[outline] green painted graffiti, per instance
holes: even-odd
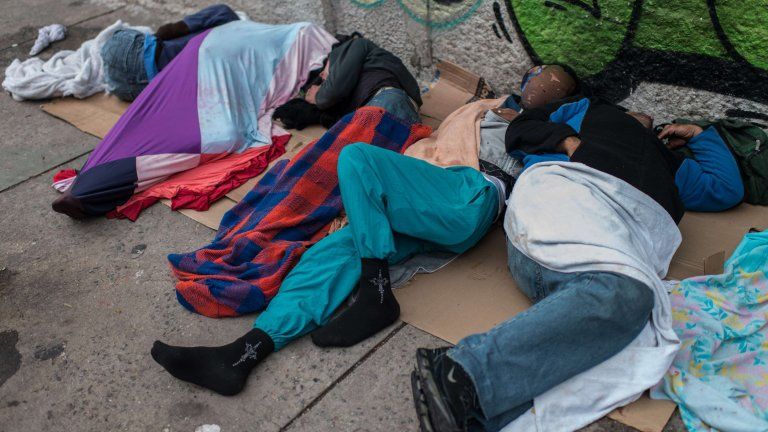
[[[662,0],[499,0],[492,3],[496,20],[492,27],[497,37],[513,41],[505,22],[504,11],[508,15],[519,38],[532,60],[537,63],[566,62],[594,82],[614,88],[617,97],[624,96],[641,81],[652,81],[698,88],[768,102],[768,0],[737,1],[733,0],[680,0],[673,2]]]
[[[416,22],[434,29],[447,29],[455,26],[463,22],[473,14],[482,4],[484,0],[396,0],[398,4],[407,15]],[[360,7],[369,9],[375,8],[384,4],[386,0],[349,0],[354,4]]]

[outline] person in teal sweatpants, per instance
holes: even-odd
[[[338,160],[339,186],[349,225],[321,240],[309,249],[283,282],[278,293],[256,320],[252,330],[232,343],[218,347],[173,347],[158,342],[152,349],[153,358],[175,376],[229,396],[241,391],[251,370],[268,355],[311,331],[314,343],[321,346],[350,346],[370,336],[394,322],[399,316],[399,307],[390,287],[388,263],[396,263],[421,252],[444,251],[460,254],[472,247],[484,236],[500,212],[502,204],[498,186],[471,167],[437,167],[424,161],[358,142],[343,149]],[[357,285],[356,297],[347,309],[331,320],[332,314],[353,292]]]

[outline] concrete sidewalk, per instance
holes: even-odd
[[[443,341],[401,322],[354,348],[339,350],[318,349],[306,337],[267,359],[251,377],[245,392],[235,397],[223,397],[174,379],[152,360],[148,352],[155,338],[172,344],[215,345],[232,340],[250,328],[253,317],[213,320],[186,312],[176,300],[165,257],[168,253],[193,250],[211,240],[213,231],[159,204],[144,212],[136,223],[101,218],[78,223],[51,211],[50,204],[57,194],[50,186],[52,175],[61,168],[80,168],[98,140],[42,112],[35,102],[16,103],[7,95],[0,95],[0,282],[0,431],[191,431],[203,424],[219,424],[223,431],[416,431],[418,426],[413,411],[408,377],[416,347],[445,345]],[[26,58],[38,27],[56,22],[71,25],[68,38],[45,51],[46,56],[59,49],[73,49],[117,19],[153,27],[179,17],[138,6],[104,6],[104,2],[39,0],[21,2],[3,0],[0,30],[0,62],[4,69],[14,57]],[[609,420],[601,420],[584,431],[625,431],[631,429]],[[678,416],[667,426],[668,431],[684,430]]]

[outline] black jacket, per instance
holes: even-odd
[[[346,112],[351,112],[363,105],[374,96],[377,91],[383,87],[393,87],[403,89],[420,107],[422,103],[418,83],[398,57],[364,38],[352,38],[333,49],[329,56],[329,75],[320,88],[316,97],[316,103],[319,108],[325,110],[341,104]]]
[[[558,101],[540,108],[525,110],[511,122],[506,132],[505,143],[508,152],[519,150],[528,153],[558,153],[557,146],[567,136],[578,136],[582,143],[569,159],[573,162],[579,162],[623,180],[648,195],[666,209],[677,224],[685,213],[675,182],[675,175],[681,162],[652,131],[647,130],[636,120],[617,107],[605,101],[573,98]]]

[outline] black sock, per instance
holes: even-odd
[[[209,389],[223,395],[235,395],[242,390],[251,371],[256,365],[274,351],[274,344],[271,338],[261,330],[254,328],[246,334],[229,344],[218,347],[175,347],[156,341],[153,346],[151,352],[153,359],[167,370],[170,374],[179,379],[190,382]]]
[[[357,298],[348,308],[321,328],[312,333],[312,339],[315,344],[322,347],[344,347],[351,346],[373,335],[396,321],[400,313],[399,305],[394,296],[391,289],[388,264],[386,260],[368,259],[362,259],[362,269]]]

